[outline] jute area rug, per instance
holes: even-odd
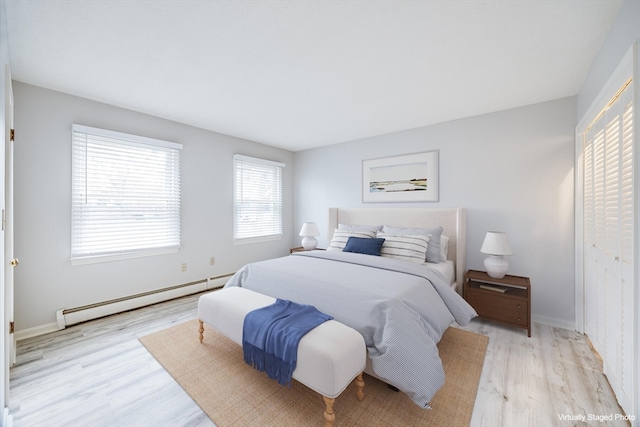
[[[241,347],[206,325],[203,344],[198,342],[198,321],[193,320],[141,338],[141,342],[160,363],[177,381],[218,427],[292,427],[323,426],[325,405],[321,396],[294,380],[291,388],[282,386],[243,362]],[[421,409],[402,392],[394,392],[382,382],[365,374],[364,401],[357,400],[353,383],[337,398],[333,407],[336,427],[409,426],[469,426],[488,342],[488,337],[449,327],[438,346],[447,381],[431,402],[432,410]]]

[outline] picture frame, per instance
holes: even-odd
[[[367,160],[363,160],[362,167],[362,203],[393,202],[439,202],[439,150]]]

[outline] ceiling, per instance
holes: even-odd
[[[64,0],[6,0],[10,61],[15,80],[294,151],[343,142],[531,104],[576,95],[620,7],[621,0],[566,0],[322,1]]]

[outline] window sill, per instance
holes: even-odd
[[[268,241],[282,240],[282,235],[270,235],[272,236],[257,237],[238,239],[234,239],[233,242],[234,245],[240,245],[256,243]]]
[[[174,248],[165,248],[153,250],[145,250],[137,252],[113,254],[71,258],[70,259],[72,266],[83,265],[106,262],[130,259],[177,253],[179,250],[179,246]]]

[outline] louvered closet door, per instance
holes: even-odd
[[[585,332],[590,338],[595,348],[601,353],[604,348],[604,322],[603,318],[604,310],[600,303],[603,299],[604,289],[604,270],[601,247],[595,243],[603,240],[601,234],[596,238],[596,231],[603,228],[596,226],[597,221],[602,222],[604,179],[604,162],[598,160],[603,158],[603,151],[604,132],[600,130],[595,135],[591,132],[585,135],[584,148],[584,251],[585,309]],[[594,164],[598,165],[597,169]]]
[[[633,382],[636,375],[634,361],[635,324],[634,318],[633,235],[634,192],[633,171],[633,90],[630,84],[583,136],[583,223],[585,331],[603,359],[604,370],[623,408],[631,409],[634,397]]]
[[[585,328],[585,332],[590,338],[592,342],[597,341],[598,334],[597,329],[598,325],[597,318],[598,309],[595,274],[595,253],[594,202],[593,151],[594,147],[593,140],[587,133],[583,137],[583,148],[582,165],[581,169],[583,174],[583,248],[584,258],[583,262],[584,276],[584,307],[585,315],[584,320]]]
[[[620,169],[620,147],[619,114],[606,114],[608,120],[605,122],[604,165],[604,179],[603,222],[604,228],[602,232],[604,238],[603,247],[604,275],[605,331],[605,353],[603,358],[605,366],[605,372],[611,380],[618,381],[619,361],[619,353],[621,344],[620,327],[621,323],[620,312],[621,296],[620,265],[620,235],[619,231],[620,209],[619,173]],[[609,111],[609,113],[616,113],[616,111]]]
[[[634,396],[634,378],[638,378],[637,366],[634,357],[634,344],[639,334],[634,325],[634,302],[636,298],[637,286],[634,279],[634,201],[633,158],[633,113],[632,90],[627,89],[622,99],[623,103],[621,114],[621,160],[620,189],[621,197],[620,228],[621,238],[620,247],[621,307],[620,314],[622,327],[621,331],[620,374],[620,386],[623,398],[629,402],[638,401],[638,396]],[[631,408],[629,403],[622,407]]]

